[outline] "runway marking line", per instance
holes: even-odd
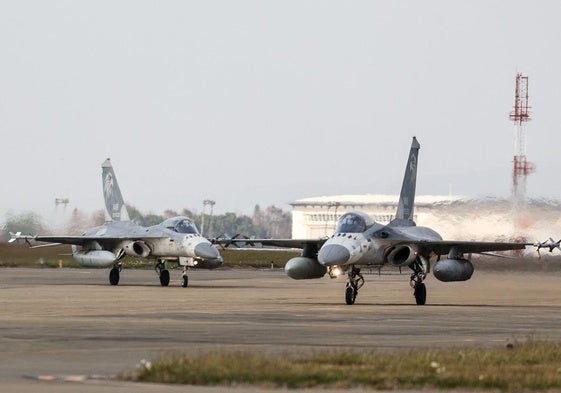
[[[82,382],[94,380],[107,380],[109,377],[98,375],[24,375],[23,378],[28,379],[42,381],[53,381],[74,382]]]

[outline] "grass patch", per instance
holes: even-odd
[[[426,388],[449,389],[459,388],[468,389],[491,389],[505,391],[561,389],[561,343],[529,340],[525,342],[515,342],[512,349],[503,347],[429,350],[425,349],[392,352],[370,351],[326,351],[298,354],[272,354],[253,352],[217,352],[195,355],[165,355],[152,362],[143,362],[135,372],[119,375],[120,379],[144,382],[201,385],[253,385],[270,387],[301,388],[321,387],[326,388],[340,388],[363,387],[375,389],[417,389]]]
[[[80,266],[74,260],[71,255],[71,246],[63,245],[33,249],[25,244],[18,244],[0,243],[0,267],[28,267],[41,268],[76,267]]]
[[[218,249],[224,260],[224,266],[239,267],[270,268],[272,261],[275,267],[283,267],[289,259],[301,255],[301,250],[291,250],[259,249],[248,250],[244,249]]]

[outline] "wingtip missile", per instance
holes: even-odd
[[[540,258],[541,258],[541,256],[540,249],[545,248],[549,249],[550,254],[555,249],[557,249],[561,251],[561,239],[557,241],[555,241],[551,236],[548,240],[541,242],[537,242],[532,244],[533,246],[537,248],[537,252]]]
[[[9,233],[11,237],[8,242],[11,243],[15,242],[19,240],[21,235],[21,232],[17,232],[14,234],[13,232],[9,232]]]
[[[24,235],[19,231],[15,233],[9,232],[11,237],[8,242],[11,243],[17,242],[24,241],[31,246],[31,244],[29,240],[35,239],[35,236],[29,235]]]

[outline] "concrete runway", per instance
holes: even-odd
[[[185,387],[145,385],[89,380],[85,383],[36,381],[23,376],[108,376],[135,369],[142,359],[152,359],[163,353],[245,349],[276,352],[293,352],[311,349],[350,348],[406,349],[410,348],[505,345],[509,340],[531,337],[561,340],[561,289],[559,273],[498,272],[476,271],[472,279],[464,283],[441,283],[430,275],[426,282],[428,291],[427,306],[415,306],[407,275],[365,275],[366,283],[353,306],[344,305],[344,279],[295,281],[287,277],[282,270],[221,269],[214,271],[190,271],[190,288],[180,288],[180,270],[172,271],[171,287],[163,288],[152,270],[123,270],[119,287],[108,285],[108,270],[0,268],[0,387],[2,391],[20,391],[63,392],[68,391],[95,392],[184,391]],[[212,393],[235,390],[230,388],[193,388],[189,390]],[[264,392],[268,389],[256,389],[248,391]]]

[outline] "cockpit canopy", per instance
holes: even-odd
[[[199,234],[198,230],[192,220],[186,217],[178,216],[165,220],[161,225],[168,229],[178,233],[191,234]]]
[[[365,213],[353,211],[345,214],[339,219],[336,230],[336,233],[360,233],[365,232],[367,228],[373,224],[373,220]]]

